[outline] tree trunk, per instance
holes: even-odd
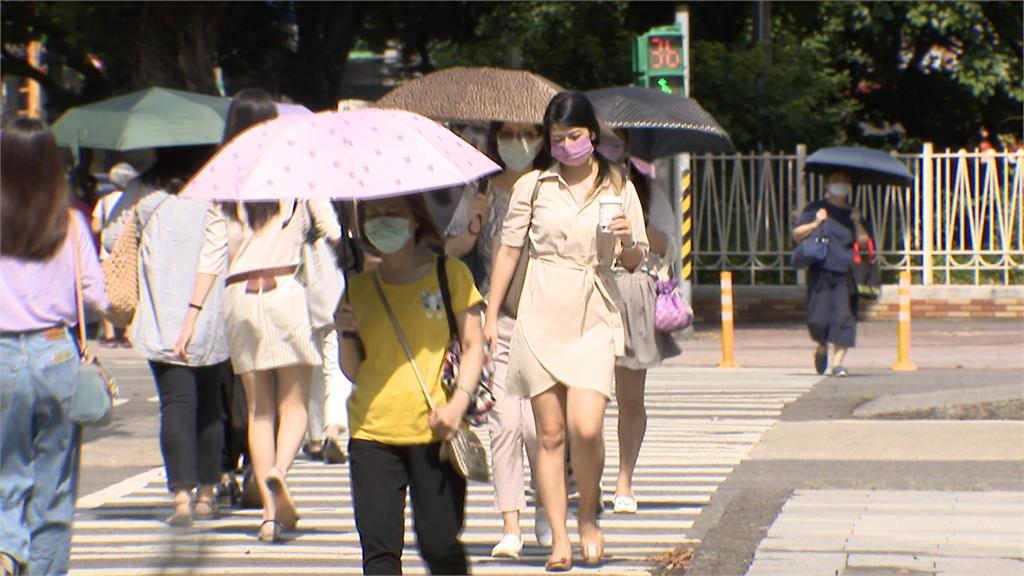
[[[298,102],[315,111],[335,108],[340,95],[347,59],[363,26],[363,19],[366,9],[363,3],[297,2],[294,6],[298,33],[297,52],[293,59],[291,83],[293,89],[289,91]]]
[[[135,27],[134,42],[136,49],[136,57],[132,63],[132,83],[139,89],[158,86],[214,95],[218,94],[213,71],[216,65],[216,41],[221,7],[215,3],[183,2],[147,2],[144,7]]]

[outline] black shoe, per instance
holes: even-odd
[[[817,374],[825,374],[828,367],[828,359],[827,352],[820,352],[816,351],[814,357],[814,363]]]
[[[302,452],[311,459],[317,461],[323,460],[323,440],[319,441],[310,441],[305,443],[302,448]]]
[[[329,438],[324,440],[322,451],[324,461],[329,464],[344,464],[347,460],[347,456],[344,451],[335,440]]]

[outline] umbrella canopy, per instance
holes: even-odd
[[[394,110],[365,109],[353,111],[284,116],[252,126],[225,145],[183,188],[180,196],[216,200],[333,199],[368,199],[413,193],[464,184],[501,169],[498,165],[449,130],[426,118],[410,112]]]
[[[152,88],[104,100],[91,104],[70,109],[54,124],[53,129],[60,146],[93,148],[124,151],[146,148],[212,144],[220,143],[228,108],[231,103],[231,99],[162,88]]]
[[[914,177],[905,165],[888,154],[878,150],[854,147],[831,147],[818,150],[807,158],[805,165],[805,171],[825,174],[838,171],[847,172],[855,182],[866,183],[908,185],[913,183]]]
[[[684,152],[702,153],[709,152],[733,152],[734,148],[728,135],[710,114],[705,111],[694,99],[671,95],[658,91],[632,86],[596,89],[586,93],[603,123],[612,129],[629,129],[630,154],[645,160],[651,160]]]
[[[483,67],[456,67],[435,72],[407,82],[396,88],[375,103],[376,107],[404,109],[441,121],[471,124],[485,124],[493,121],[541,124],[546,107],[552,96],[565,89],[543,77],[526,71]]]

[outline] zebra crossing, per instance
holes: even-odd
[[[257,510],[225,510],[217,520],[199,521],[190,529],[171,529],[162,522],[172,509],[162,469],[157,468],[79,500],[72,545],[72,573],[84,575],[161,574],[361,574],[361,555],[353,518],[347,465],[329,466],[299,458],[287,477],[302,518],[293,539],[281,545],[265,545],[254,539],[261,513]],[[803,394],[821,377],[778,370],[720,370],[672,367],[650,371],[647,390],[648,428],[633,486],[641,508],[636,515],[604,514],[600,522],[607,542],[605,563],[600,568],[583,568],[579,571],[612,574],[649,574],[653,558],[688,540],[687,533],[716,490],[776,420],[783,407]],[[526,544],[520,560],[490,559],[489,550],[502,536],[501,516],[495,511],[491,486],[473,483],[469,489],[464,537],[475,574],[541,574],[548,550],[537,545],[533,537],[534,519],[532,507],[521,518]],[[606,502],[613,496],[618,460],[616,429],[617,410],[612,402],[605,425],[607,460],[602,483]],[[426,573],[416,551],[411,514],[407,512],[404,572],[410,574]],[[487,446],[486,429],[478,430]],[[575,535],[575,524],[570,519],[570,534]]]

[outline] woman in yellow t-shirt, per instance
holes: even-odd
[[[360,207],[359,223],[364,237],[381,253],[380,267],[350,279],[346,301],[340,308],[336,319],[341,333],[341,367],[356,385],[349,400],[350,438],[350,469],[355,517],[362,548],[364,573],[401,573],[406,490],[410,493],[420,553],[433,574],[468,574],[468,556],[459,538],[464,522],[466,482],[440,452],[443,440],[456,431],[475,391],[485,358],[480,315],[481,298],[469,270],[457,257],[444,262],[463,353],[456,391],[447,399],[439,377],[450,330],[438,280],[437,257],[427,246],[441,243],[421,195],[365,202]],[[379,282],[437,407],[430,412],[420,384],[374,283]]]

